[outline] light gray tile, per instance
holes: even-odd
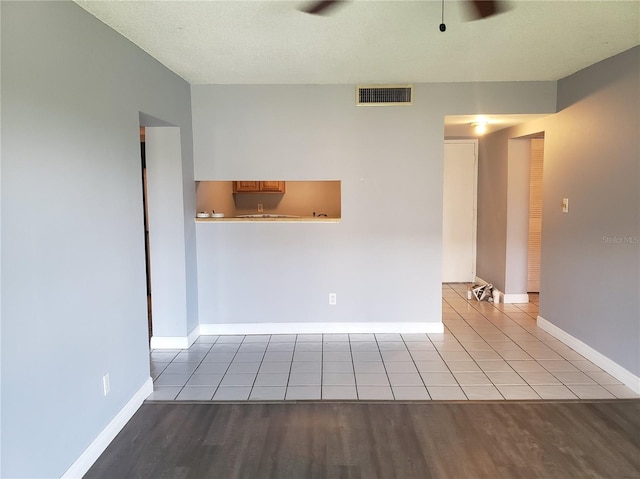
[[[289,379],[289,387],[294,386],[319,386],[321,383],[321,375],[318,371],[318,373],[291,373]]]
[[[171,362],[177,355],[180,351],[179,350],[171,351],[164,351],[166,350],[156,351],[155,350],[150,353],[150,358],[152,361]]]
[[[386,350],[382,350],[381,353],[383,361],[387,362],[408,361],[412,361],[412,358],[408,351]]]
[[[466,400],[467,398],[462,389],[458,386],[431,386],[427,388],[432,400]]]
[[[471,341],[467,342],[464,342],[463,345],[466,350],[470,352],[475,351],[473,352],[484,351],[493,351],[493,349],[487,342],[483,341]]]
[[[271,335],[247,335],[244,339],[243,344],[252,343],[267,343],[270,341]]]
[[[308,342],[306,341],[322,342],[322,334],[298,334],[297,337],[296,342]]]
[[[216,391],[213,397],[213,400],[230,401],[243,401],[248,399],[252,388],[249,386],[220,386]]]
[[[150,366],[150,370],[151,374],[155,374],[157,376],[165,370],[166,368],[170,363],[168,362],[151,362]]]
[[[190,373],[178,373],[174,374],[168,373],[162,373],[156,380],[154,383],[154,386],[184,386],[187,381],[191,375]]]
[[[411,352],[418,351],[430,351],[435,352],[436,350],[435,346],[431,342],[427,341],[428,342],[407,342],[405,343],[407,347]]]
[[[221,335],[216,343],[219,344],[227,343],[234,344],[238,344],[242,343],[246,336],[242,335]]]
[[[401,335],[402,339],[406,342],[426,342],[430,343],[430,341],[425,333],[402,333]]]
[[[481,370],[488,372],[512,372],[514,371],[511,367],[506,361],[502,360],[488,360],[484,361],[478,361],[477,363]]]
[[[502,358],[506,360],[529,360],[534,359],[523,350],[506,350],[504,351],[500,351],[499,353]]]
[[[203,343],[212,344],[214,343],[218,340],[219,336],[217,335],[202,335],[197,338],[195,342],[198,343]]]
[[[350,352],[324,352],[322,356],[323,357],[323,361],[328,362],[348,361],[350,362],[352,361],[352,357]]]
[[[458,383],[455,378],[451,373],[447,372],[420,372],[421,376],[424,382],[427,387],[432,386],[458,386]]]
[[[211,344],[194,342],[188,349],[189,352],[203,352],[207,353],[211,348],[212,346]]]
[[[530,386],[524,385],[497,385],[497,388],[500,392],[503,397],[508,400],[521,400],[540,399],[540,397]]]
[[[477,361],[486,360],[499,360],[503,358],[496,352],[494,351],[470,351],[469,353],[473,359]]]
[[[388,376],[392,387],[399,386],[423,386],[424,384],[421,377],[419,373],[389,373]]]
[[[627,399],[640,398],[640,394],[635,392],[628,387],[622,384],[618,385],[604,385],[605,389],[606,389],[619,399]]]
[[[236,353],[240,347],[240,343],[216,343],[211,347],[210,353]]]
[[[544,367],[547,370],[553,373],[558,372],[575,372],[580,371],[572,363],[566,360],[544,360],[538,361],[540,365]]]
[[[495,372],[486,372],[486,374],[494,385],[526,385],[525,381],[523,380],[521,376],[514,372],[508,372],[499,371]]]
[[[553,372],[553,375],[563,383],[566,385],[585,385],[596,384],[596,382],[584,373],[579,371],[574,371],[564,372]]]
[[[249,400],[285,400],[286,387],[282,386],[254,386],[252,390],[250,395]]]
[[[282,361],[276,362],[265,362],[263,361],[259,369],[259,373],[289,373],[291,368],[291,363]]]
[[[532,357],[537,360],[563,360],[562,356],[550,349],[545,350],[535,350],[528,352]]]
[[[438,352],[434,351],[411,350],[410,353],[411,356],[414,361],[442,361],[442,359]]]
[[[368,333],[356,333],[354,334],[349,334],[349,338],[351,342],[376,342],[374,334]]]
[[[203,362],[198,367],[195,372],[198,373],[225,373],[228,368],[230,363],[226,363],[216,362],[207,363]]]
[[[321,389],[320,385],[312,386],[290,386],[286,389],[286,400],[317,400],[321,399]]]
[[[404,343],[405,342],[391,341],[387,341],[385,342],[381,342],[378,344],[380,352],[389,351],[406,351],[407,349]]]
[[[296,343],[292,342],[284,342],[280,343],[276,342],[277,343],[270,342],[267,347],[267,352],[293,352],[295,348]]]
[[[257,386],[268,386],[272,387],[277,386],[287,386],[289,375],[290,374],[282,373],[264,374],[260,373],[255,379],[254,388]]]
[[[176,400],[211,400],[216,388],[215,386],[211,387],[195,387],[185,386],[180,392],[176,398]]]
[[[322,349],[324,353],[340,352],[344,352],[349,353],[349,359],[351,350],[349,342],[324,342],[323,345],[323,349]]]
[[[363,386],[357,385],[358,398],[361,400],[393,400],[394,398],[392,391],[390,386]]]
[[[291,365],[290,373],[315,373],[320,374],[322,370],[322,363],[319,361],[302,361],[298,362],[294,361]]]
[[[266,354],[261,352],[238,352],[234,358],[232,362],[261,362]]]
[[[196,373],[189,378],[185,386],[209,386],[214,387],[218,386],[221,380],[222,380],[223,374]],[[213,396],[213,390],[211,394]]]
[[[354,370],[357,373],[365,373],[386,374],[386,370],[382,361],[366,361],[362,362],[353,362]]]
[[[356,373],[355,378],[358,386],[389,386],[389,380],[386,374]]]
[[[351,350],[355,352],[367,351],[371,351],[376,352],[379,350],[377,342],[363,341],[360,342],[351,342]]]
[[[603,371],[590,371],[584,373],[598,383],[603,385],[623,384],[614,377]]]
[[[509,360],[508,363],[515,371],[519,373],[524,372],[546,372],[548,371],[535,361],[513,360]]]
[[[585,372],[595,372],[602,371],[601,369],[590,361],[586,360],[570,360],[571,364],[575,366],[578,370]]]
[[[463,372],[459,373],[455,372],[453,374],[456,379],[461,386],[470,386],[491,385],[491,381],[489,379],[484,373],[480,372],[468,372],[470,373]]]
[[[266,351],[267,347],[267,343],[242,343],[238,351],[239,353],[258,352],[263,353]]]
[[[418,371],[415,365],[412,361],[402,362],[404,361],[399,361],[395,362],[386,362],[385,366],[387,373],[417,373]]]
[[[261,363],[259,362],[241,362],[233,361],[229,366],[227,373],[257,373],[260,367]]]
[[[274,352],[267,351],[263,358],[263,362],[271,362],[280,361],[291,362],[293,357],[293,352],[274,351]]]
[[[402,341],[402,338],[400,334],[392,333],[376,333],[375,335],[376,339],[380,344],[380,342],[395,341]]]
[[[323,334],[323,342],[349,342],[349,335],[345,333],[334,333],[330,334]]]
[[[577,399],[577,396],[570,391],[566,386],[562,385],[533,385],[531,386],[542,399]]]
[[[172,362],[174,363],[179,362],[195,362],[200,363],[207,354],[206,352],[194,352],[182,351],[176,355]]]
[[[449,369],[444,361],[440,360],[436,360],[434,361],[416,361],[415,363],[417,368],[419,372],[449,372]]]
[[[325,386],[322,386],[322,400],[354,400],[358,399],[357,393],[355,385],[351,386],[340,386],[329,385]]]
[[[440,353],[441,357],[446,361],[470,361],[474,359],[466,352],[464,351],[453,351],[441,350]]]
[[[481,372],[480,367],[473,361],[447,361],[446,363],[449,369],[454,372]]]
[[[279,343],[283,342],[288,343],[295,343],[296,341],[296,335],[294,334],[281,334],[277,335],[271,335],[270,342],[270,344],[275,343]]]
[[[569,389],[581,399],[615,399],[614,395],[603,387],[594,383],[593,385],[568,385]]]
[[[309,341],[307,342],[300,342],[296,343],[295,348],[295,352],[321,352],[323,349],[323,343],[320,341]]]
[[[221,382],[221,386],[252,386],[254,381],[256,377],[256,373],[226,373]]]
[[[338,362],[330,361],[323,361],[322,368],[323,372],[328,373],[332,372],[339,373],[352,373],[354,372],[352,363],[347,361],[336,361]]]
[[[304,352],[296,351],[293,357],[294,361],[322,361],[322,352]]]
[[[355,377],[353,373],[330,373],[324,372],[322,376],[322,385],[334,385],[338,386],[355,385]]]
[[[529,384],[532,385],[561,385],[560,381],[556,378],[551,373],[545,372],[522,372],[518,374]]]
[[[154,383],[154,389],[147,399],[150,400],[174,400],[181,390],[183,386],[158,386]]]
[[[379,352],[375,352],[371,351],[364,352],[352,351],[352,357],[354,362],[373,361],[381,361],[382,358]]]
[[[504,399],[496,387],[492,386],[488,386],[462,386],[463,391],[469,400],[499,400]]]
[[[396,400],[427,400],[431,399],[428,393],[426,388],[423,386],[392,386],[394,396]]]
[[[203,359],[203,363],[210,362],[217,362],[230,363],[233,359],[235,355],[235,352],[223,352],[219,353],[211,352]]]

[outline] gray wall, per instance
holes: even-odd
[[[338,224],[197,224],[199,305],[200,323],[347,321],[351,322],[382,321],[441,321],[441,258],[444,116],[450,114],[497,113],[549,113],[555,111],[555,83],[421,84],[416,86],[413,107],[355,107],[353,85],[297,86],[192,86],[195,176],[197,180],[262,179],[302,180],[313,179],[342,180],[342,221]],[[337,306],[329,307],[327,297],[330,292],[337,293]]]
[[[556,115],[490,135],[480,141],[478,211],[487,212],[493,204],[500,213],[506,209],[506,151],[508,139],[545,131],[540,315],[544,318],[637,375],[640,371],[640,263],[640,246],[637,239],[640,235],[640,145],[638,141],[640,92],[640,46],[566,77],[558,82],[558,104],[561,109]],[[478,214],[478,275],[484,278],[504,276],[504,266],[497,258],[504,251],[506,223],[492,212],[490,216]],[[561,213],[562,197],[569,197],[569,214]],[[495,169],[504,171],[496,178],[489,173]]]
[[[558,82],[558,104],[562,110],[556,115],[551,138],[545,137],[545,154],[550,143],[544,165],[541,277],[541,316],[589,345],[636,375],[640,375],[640,151],[640,46],[599,63]],[[562,197],[569,197],[569,214],[561,213]],[[607,241],[611,238],[622,238],[621,243]]]
[[[52,478],[61,476],[149,377],[141,181],[140,177],[139,110],[182,127],[183,155],[191,163],[191,122],[189,85],[71,2],[1,2],[2,66],[2,408],[2,477]],[[101,378],[110,371],[112,393],[103,397]]]

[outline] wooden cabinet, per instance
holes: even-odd
[[[233,181],[233,193],[285,193],[285,181]]]

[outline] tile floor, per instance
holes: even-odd
[[[410,400],[507,400],[636,398],[640,396],[567,346],[536,326],[538,302],[534,295],[531,303],[517,305],[467,301],[465,284],[444,284],[443,289],[443,334],[317,334],[291,335],[202,336],[187,350],[152,350],[150,354],[154,391],[148,399],[159,400]]]

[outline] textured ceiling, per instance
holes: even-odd
[[[511,1],[507,12],[485,20],[466,21],[464,2],[445,0],[446,33],[439,32],[441,1],[346,1],[327,16],[313,16],[298,11],[305,1],[76,1],[80,6],[133,42],[189,82],[195,84],[330,84],[556,80],[640,43],[640,1]]]

